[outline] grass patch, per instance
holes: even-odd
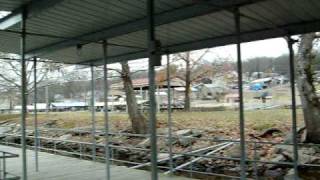
[[[200,129],[208,131],[227,131],[231,133],[239,132],[239,111],[227,110],[225,111],[201,112],[174,112],[172,116],[174,127],[177,129],[185,129],[189,128]],[[291,127],[291,109],[270,109],[272,110],[267,110],[245,111],[245,124],[246,132],[259,132],[274,127],[278,128],[284,131],[289,131]],[[91,112],[50,112],[49,114],[43,113],[39,113],[38,118],[39,124],[40,126],[53,120],[57,122],[57,127],[62,128],[70,128],[91,126]],[[112,131],[117,131],[129,128],[131,124],[127,114],[123,113],[110,113],[109,117],[110,127]],[[158,113],[158,127],[167,127],[167,113],[163,112],[164,113]],[[9,120],[19,123],[19,114],[13,114],[9,115],[0,115],[0,121]],[[104,127],[104,113],[100,112],[96,112],[96,118],[97,126]],[[298,126],[302,126],[303,123],[302,118],[302,111],[298,109]],[[33,117],[31,113],[27,117],[27,126],[33,126]]]
[[[0,122],[3,121],[14,120],[20,117],[20,115],[18,114],[1,114],[0,117]]]

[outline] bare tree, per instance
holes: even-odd
[[[85,101],[89,100],[90,94],[90,84],[90,74],[89,69],[85,66],[74,66],[74,67],[67,69],[69,70],[63,69],[63,71],[62,71],[64,83],[63,84],[65,88],[64,89],[64,95],[66,98],[75,99],[81,99]],[[97,77],[102,77],[101,73],[99,71],[95,71]]]
[[[185,64],[185,70],[184,77],[179,77],[185,81],[185,92],[184,107],[185,111],[190,111],[191,107],[190,97],[191,89],[191,83],[195,81],[202,77],[208,73],[209,73],[209,70],[199,71],[196,72],[194,71],[198,66],[203,59],[205,55],[209,52],[209,49],[207,49],[199,55],[195,55],[190,52],[179,53],[174,56],[174,60],[177,61],[182,60]]]
[[[121,79],[122,79],[125,92],[126,96],[126,100],[128,111],[129,117],[131,121],[131,124],[133,133],[140,134],[146,134],[147,132],[147,124],[146,119],[141,113],[139,110],[135,94],[131,77],[132,73],[130,72],[130,68],[127,61],[121,63],[121,70],[115,69],[108,69],[114,71],[120,74]]]
[[[2,88],[9,89],[21,89],[21,81],[20,83],[21,75],[21,66],[20,62],[13,60],[9,60],[7,59],[2,61],[0,65],[0,84]],[[60,65],[58,65],[46,63],[39,62],[38,64],[37,62],[37,77],[36,81],[38,84],[43,83],[43,82],[48,80],[48,73],[56,70],[60,68]],[[26,61],[26,70],[27,90],[31,93],[34,89],[34,85],[33,87],[34,82],[33,73],[34,63],[30,61]]]
[[[19,93],[22,87],[21,84],[21,65],[19,61],[13,60],[5,54],[1,54],[1,57],[2,61],[0,64],[0,81],[1,91],[4,92],[10,92],[14,94]],[[48,73],[57,70],[60,66],[56,64],[51,64],[39,62],[38,64],[37,62],[37,76],[36,81],[38,85],[38,87],[45,86],[48,82],[49,84],[49,78]],[[30,61],[26,61],[26,81],[27,91],[29,94],[34,91],[34,80],[33,73],[34,63]]]
[[[315,82],[314,77],[314,70],[313,63],[315,59],[315,53],[313,50],[314,44],[317,37],[316,33],[311,33],[309,34],[301,35],[297,58],[296,60],[297,64],[297,83],[300,94],[301,101],[303,110],[305,124],[307,133],[306,136],[306,142],[316,143],[320,143],[320,98],[317,94],[314,82]]]

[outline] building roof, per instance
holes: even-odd
[[[0,0],[0,10],[13,12],[0,20],[0,28],[5,30],[0,31],[0,51],[8,53],[20,53],[20,24],[21,20],[22,6],[26,7],[29,13],[27,17],[27,57],[37,56],[46,59],[50,59],[57,62],[80,64],[89,64],[102,65],[102,55],[101,40],[107,39],[109,44],[108,55],[108,63],[147,57],[147,33],[146,0],[136,1],[123,1],[115,0],[103,1],[99,0],[81,1],[57,0]],[[240,8],[241,22],[241,41],[246,42],[284,36],[290,34],[294,35],[303,33],[320,31],[320,0],[317,0],[218,0],[181,0],[177,1],[167,0],[155,1],[155,14],[156,38],[161,41],[164,50],[173,53],[231,44],[237,41],[235,30],[234,16],[231,9],[236,6]],[[82,44],[81,53],[77,53],[77,44]]]
[[[206,84],[202,85],[208,88],[225,88],[226,86],[222,84]]]
[[[140,88],[145,89],[143,90],[148,89],[149,85],[148,80],[148,78],[141,78],[137,79],[133,79],[132,82],[133,86],[135,90],[140,90]],[[183,87],[185,85],[184,81],[178,78],[173,78],[175,77],[171,78],[170,85],[172,88],[179,87]],[[158,86],[162,88],[167,88],[167,80],[160,80],[156,79],[156,86]],[[113,88],[122,89],[123,89],[123,82],[120,82],[113,85],[112,86]]]
[[[37,103],[37,110],[45,110],[46,108],[46,103]],[[31,105],[27,105],[27,110],[34,110],[34,105],[33,104]],[[22,108],[22,106],[20,105],[16,105],[18,106],[14,106],[14,110],[21,110]]]
[[[183,92],[185,92],[185,87],[178,87],[173,89],[176,91]],[[192,87],[190,88],[191,92],[196,92],[199,90],[193,87]]]
[[[89,105],[85,102],[54,102],[50,104],[52,105],[50,106],[55,107],[84,107]]]
[[[273,78],[271,77],[267,77],[269,78],[263,78],[254,80],[250,83],[263,83],[272,81]]]

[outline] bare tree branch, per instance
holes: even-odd
[[[110,71],[114,71],[120,74],[122,73],[121,70],[112,68],[106,68]]]
[[[211,71],[207,70],[203,72],[192,78],[191,81],[192,82],[196,81],[202,78],[202,77],[210,72]]]
[[[15,82],[13,81],[15,80],[12,80],[6,77],[2,74],[0,74],[0,78],[1,78],[6,81],[12,84],[14,84],[14,86],[19,87],[21,86]]]
[[[17,65],[12,64],[15,62],[10,62],[10,61],[6,63],[12,68],[14,73],[18,76],[21,77],[20,71],[17,69]],[[15,64],[17,64],[16,62]]]

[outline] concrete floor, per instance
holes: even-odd
[[[42,152],[39,153],[39,159],[40,171],[35,173],[34,152],[35,151],[27,150],[28,164],[28,179],[31,180],[98,180],[105,180],[105,164],[101,163],[84,160],[77,159],[75,158],[56,155]],[[141,170],[131,169],[121,166],[111,165],[111,180],[150,180],[150,172]],[[8,172],[16,175],[21,176],[22,168],[21,157],[17,158],[7,159],[7,168]],[[17,148],[0,145],[0,150],[17,154],[21,155],[21,149]],[[191,180],[191,179],[182,177],[172,176],[170,177],[159,173],[159,179],[164,180]]]

